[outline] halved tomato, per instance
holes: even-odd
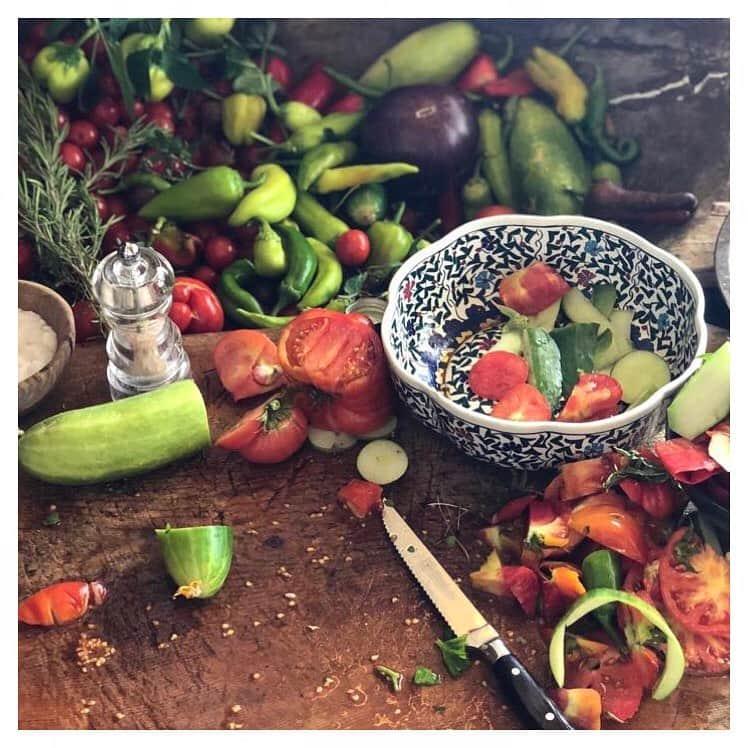
[[[557,418],[561,421],[572,422],[584,422],[608,417],[615,414],[616,408],[622,397],[622,389],[619,383],[612,377],[602,374],[582,373]]]
[[[516,385],[526,382],[529,374],[529,367],[526,361],[519,356],[508,351],[492,351],[483,355],[471,368],[468,379],[469,386],[479,397],[494,401],[500,400],[506,392]]]
[[[503,304],[524,315],[534,315],[551,305],[563,296],[569,289],[568,283],[553,269],[544,263],[536,262],[527,267],[513,273],[501,280],[499,287],[499,293]]]
[[[604,503],[598,504],[586,504],[573,508],[569,518],[569,527],[602,545],[642,564],[646,563],[648,550],[643,528],[632,513],[613,504]]]
[[[214,349],[213,358],[220,381],[224,388],[230,392],[235,401],[278,389],[283,384],[284,380],[278,357],[276,345],[264,334],[255,330],[241,329],[224,334]]]
[[[710,546],[704,543],[691,528],[682,528],[672,535],[659,562],[659,574],[660,590],[664,604],[670,616],[684,628],[694,633],[713,636],[729,637],[730,627],[730,574],[728,562]]]
[[[501,400],[495,403],[490,415],[499,418],[521,421],[550,420],[551,416],[551,409],[544,395],[532,385],[525,383],[521,383],[506,391]]]
[[[686,660],[686,670],[688,674],[705,676],[723,674],[730,671],[730,641],[729,637],[706,634],[698,634],[681,627],[669,617],[669,622],[683,649]]]

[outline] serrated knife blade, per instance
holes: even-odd
[[[465,635],[467,645],[478,650],[484,659],[490,663],[493,670],[508,696],[513,699],[529,726],[542,729],[573,729],[557,706],[546,694],[522,664],[508,649],[493,626],[489,623],[445,570],[394,507],[385,501],[382,511],[383,524],[390,539],[398,553],[440,614],[457,636]]]

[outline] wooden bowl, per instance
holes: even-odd
[[[53,358],[44,368],[18,384],[18,415],[27,413],[37,405],[55,386],[68,363],[75,345],[75,330],[74,319],[71,307],[58,293],[43,285],[28,281],[18,280],[18,308],[36,312],[50,325],[57,335],[58,346]]]

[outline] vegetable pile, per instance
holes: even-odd
[[[487,54],[477,28],[465,21],[439,22],[411,34],[381,55],[357,81],[317,61],[304,75],[289,68],[275,39],[275,22],[228,19],[93,19],[23,22],[20,45],[19,277],[34,277],[61,290],[75,304],[80,341],[99,333],[88,280],[100,256],[129,240],[151,243],[185,279],[175,290],[172,318],[184,333],[218,331],[225,327],[281,327],[306,308],[345,309],[360,296],[384,294],[387,279],[402,261],[466,219],[511,212],[589,214],[627,222],[683,222],[697,207],[694,195],[655,195],[624,190],[619,167],[637,158],[637,141],[611,135],[603,69],[571,64],[575,37],[558,53],[535,45],[524,60],[515,58],[511,36],[499,60]]]

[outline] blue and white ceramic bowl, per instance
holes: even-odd
[[[514,215],[487,218],[467,223],[406,261],[391,280],[388,305],[382,323],[382,338],[399,396],[422,423],[447,437],[470,456],[505,467],[533,470],[557,466],[568,461],[594,456],[615,447],[631,447],[650,441],[663,426],[666,402],[698,366],[697,357],[705,352],[707,340],[703,293],[695,276],[682,262],[624,227],[580,216],[534,216]],[[613,283],[617,290],[617,306],[633,312],[632,336],[636,348],[653,350],[666,359],[673,379],[643,403],[611,418],[579,424],[550,421],[519,422],[490,417],[491,403],[476,398],[465,384],[469,367],[494,340],[500,322],[498,286],[503,277],[536,261],[543,261],[558,270],[571,286],[583,287],[599,282]]]

